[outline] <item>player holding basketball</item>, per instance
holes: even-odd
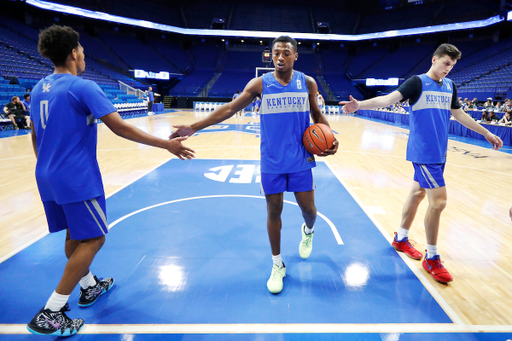
[[[273,263],[271,275],[267,283],[268,291],[276,294],[282,291],[286,269],[282,259],[280,247],[282,222],[281,217],[283,205],[283,191],[294,192],[305,222],[301,228],[302,239],[299,246],[299,251],[302,258],[308,258],[312,250],[312,241],[317,213],[314,201],[314,186],[312,172],[315,162],[313,155],[306,150],[302,143],[302,137],[310,122],[310,115],[314,122],[328,125],[328,121],[321,112],[316,101],[317,85],[314,79],[292,69],[298,57],[297,43],[292,37],[282,36],[274,40],[272,46],[272,54],[275,71],[251,80],[238,98],[220,107],[207,117],[189,126],[181,125],[174,127],[179,129],[172,134],[171,138],[178,136],[190,136],[200,130],[223,121],[248,105],[258,94],[262,94],[262,102],[260,110],[261,122],[261,186],[267,202],[267,229],[271,247]],[[331,155],[336,153],[339,144],[335,141],[333,148],[325,151],[321,156]]]
[[[362,101],[358,101],[350,96],[350,102],[339,102],[343,105],[343,113],[349,113],[361,109],[371,109],[385,107],[402,100],[409,99],[410,107],[410,134],[407,147],[407,160],[412,162],[415,170],[413,185],[403,208],[401,225],[393,240],[392,244],[395,249],[418,261],[424,256],[412,246],[408,239],[409,231],[420,203],[427,195],[429,204],[425,218],[425,228],[427,240],[427,253],[422,264],[423,268],[432,275],[435,280],[442,283],[449,283],[453,278],[442,264],[437,246],[440,218],[442,212],[446,206],[447,194],[443,175],[445,166],[447,149],[450,114],[458,121],[468,128],[484,136],[493,146],[496,150],[502,147],[503,143],[499,137],[493,134],[476,122],[462,110],[457,98],[457,91],[454,83],[446,77],[461,56],[461,52],[454,46],[450,44],[442,44],[436,50],[432,59],[432,66],[426,74],[411,77],[395,91],[385,96]]]
[[[116,134],[130,140],[165,149],[182,159],[191,159],[194,151],[180,144],[185,138],[164,140],[148,134],[124,122],[101,88],[93,81],[81,79],[76,75],[85,72],[84,50],[79,41],[79,34],[70,28],[55,25],[42,31],[39,37],[38,49],[42,56],[49,58],[55,66],[55,72],[41,80],[32,90],[32,145],[37,158],[36,179],[48,222],[50,232],[66,230],[65,251],[68,260],[59,284],[44,307],[38,312],[27,326],[30,332],[40,335],[70,336],[76,333],[85,325],[82,319],[71,319],[64,313],[69,310],[68,297],[79,282],[81,287],[78,305],[82,307],[92,306],[101,295],[112,289],[114,278],[98,279],[88,270],[96,254],[103,246],[108,229],[104,190],[96,156],[97,130],[95,119],[100,119]]]

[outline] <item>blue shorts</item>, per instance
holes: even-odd
[[[298,172],[281,174],[261,173],[261,193],[265,195],[275,194],[285,192],[305,192],[313,190],[315,187],[312,171],[312,169],[307,169],[307,170]]]
[[[413,163],[415,171],[414,176],[414,181],[417,181],[420,185],[421,188],[437,188],[445,186],[445,182],[443,174],[445,167],[445,163],[437,164],[421,164]]]
[[[44,207],[49,227],[50,233],[58,232],[62,230],[68,229],[72,240],[83,240],[98,237],[108,233],[108,225],[106,217],[106,207],[105,196],[101,196],[94,199],[73,203],[60,205],[53,201],[43,202]]]

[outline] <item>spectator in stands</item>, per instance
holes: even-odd
[[[490,122],[489,116],[488,109],[484,109],[482,113],[482,116],[480,120],[483,124],[484,123]]]
[[[30,113],[30,94],[26,94],[23,96],[25,100],[21,101],[24,106],[28,116]]]
[[[15,129],[30,129],[30,117],[23,113],[26,111],[24,106],[21,102],[18,96],[13,96],[10,102],[4,106],[4,112],[12,122]]]
[[[318,91],[317,96],[317,100],[319,107],[323,114],[324,112],[325,114],[325,101],[320,91]]]
[[[501,102],[497,102],[494,108],[495,112],[502,112],[504,108],[505,107],[501,105]]]
[[[492,98],[487,98],[487,100],[484,104],[484,108],[490,108],[492,107],[493,109],[494,105],[492,101]]]
[[[498,122],[500,120],[499,116],[495,113],[495,109],[493,108],[492,107],[489,111],[489,116],[488,121],[492,122],[493,121]]]
[[[512,111],[506,111],[504,115],[501,120],[498,121],[498,123],[506,125],[512,125],[512,122],[511,117]]]
[[[238,91],[233,95],[232,100],[233,100],[237,99],[240,95],[240,90],[236,90]],[[241,117],[242,115],[242,110],[241,110],[234,115],[239,116]]]
[[[468,102],[468,104],[467,109],[470,110],[477,110],[478,108],[477,103],[478,101],[475,97],[473,100]]]
[[[152,110],[155,99],[155,97],[161,96],[157,93],[155,93],[152,91],[152,87],[148,87],[148,115],[153,115],[154,113]]]

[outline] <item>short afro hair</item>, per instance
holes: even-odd
[[[41,31],[39,35],[38,50],[41,55],[51,60],[52,63],[56,66],[61,66],[65,65],[66,60],[70,53],[79,46],[79,33],[74,30],[70,27],[66,26],[53,25]]]

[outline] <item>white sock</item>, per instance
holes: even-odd
[[[83,289],[86,289],[92,286],[95,286],[97,283],[93,276],[91,271],[88,271],[90,272],[79,281],[80,285]]]
[[[437,245],[428,245],[427,243],[427,254],[426,258],[432,259],[433,257],[439,255],[438,249]]]
[[[314,225],[312,228],[309,228],[306,224],[304,230],[304,231],[306,235],[308,235],[312,233],[313,233],[314,229]]]
[[[273,254],[272,256],[273,264],[276,265],[278,265],[279,268],[282,268],[283,266],[282,258],[281,254],[274,256]]]
[[[43,309],[50,309],[50,310],[55,312],[60,310],[67,302],[70,296],[71,295],[63,295],[59,294],[54,291],[53,293],[46,304],[45,308]]]
[[[405,229],[401,227],[400,227],[397,233],[397,240],[399,241],[403,240],[403,238],[407,237],[408,239],[409,231],[410,230]]]

